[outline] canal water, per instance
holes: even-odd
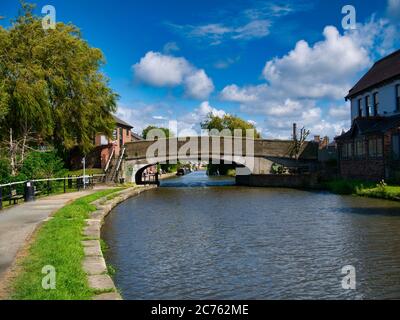
[[[231,179],[207,177],[204,172],[196,172],[183,177],[164,181],[161,187],[150,191],[129,200],[115,208],[106,221],[102,235],[109,246],[105,259],[116,269],[115,282],[125,299],[400,299],[400,208],[398,203],[387,201],[296,190],[235,187]],[[348,265],[355,266],[356,290],[345,290],[342,286],[342,268]]]

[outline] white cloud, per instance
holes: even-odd
[[[214,86],[212,81],[206,74],[204,70],[197,70],[191,74],[186,77],[184,85],[185,85],[187,95],[194,98],[199,99],[204,99],[208,97],[214,90]]]
[[[345,105],[341,106],[334,106],[329,108],[328,114],[333,118],[340,120],[346,120],[350,118],[350,110],[348,105]]]
[[[230,67],[233,64],[239,61],[240,60],[240,56],[238,56],[234,58],[229,58],[218,60],[214,65],[215,68],[218,69],[226,69]]]
[[[254,86],[249,86],[241,88],[234,84],[225,87],[221,92],[220,96],[222,100],[238,102],[244,103],[249,102],[254,102],[258,100],[261,93],[266,89],[266,85]]]
[[[197,25],[181,25],[170,23],[166,24],[177,32],[188,38],[207,41],[211,45],[218,45],[227,40],[242,41],[248,41],[263,38],[270,34],[272,25],[277,19],[295,12],[308,10],[311,6],[300,1],[283,4],[277,1],[249,1],[244,4],[245,7],[240,8],[237,5],[227,6],[223,12],[212,17],[219,20]]]
[[[385,21],[372,19],[366,23],[359,25],[356,31],[342,34],[334,27],[328,25],[323,32],[324,39],[311,45],[303,40],[299,41],[294,48],[284,56],[274,58],[266,62],[262,73],[266,82],[259,85],[246,85],[242,87],[232,84],[225,87],[219,95],[222,100],[240,103],[240,110],[246,113],[266,116],[263,133],[275,138],[290,137],[291,127],[294,121],[300,126],[307,126],[313,134],[326,134],[332,137],[339,134],[350,126],[350,112],[348,104],[341,106],[344,97],[360,76],[372,63],[378,48],[383,52],[393,45],[394,41],[390,35],[391,25]],[[321,107],[320,104],[325,105],[330,102],[331,107]]]
[[[216,108],[210,105],[209,101],[204,101],[196,108],[191,112],[185,114],[178,118],[178,126],[179,130],[183,132],[182,135],[185,135],[185,132],[195,131],[199,134],[201,130],[200,124],[207,119],[208,115],[211,114],[218,117],[222,117],[227,114],[224,110]]]
[[[389,16],[396,18],[400,17],[400,0],[388,0],[388,2],[387,11]]]
[[[160,87],[169,86],[176,86],[182,84],[184,77],[191,71],[191,67],[187,60],[183,58],[179,58],[167,55],[164,55],[158,52],[150,51],[136,64],[133,67],[136,79],[147,84]]]
[[[227,25],[220,23],[213,23],[195,26],[191,25],[185,25],[167,24],[176,31],[183,33],[186,37],[190,38],[205,39],[209,41],[211,45],[220,45],[225,39],[236,40],[251,40],[265,37],[270,33],[271,21],[266,19],[260,19],[258,20],[250,21],[243,24],[233,25]]]
[[[163,48],[163,51],[165,54],[169,54],[176,51],[179,51],[180,49],[176,42],[169,42],[165,44]]]
[[[168,106],[163,104],[147,104],[139,102],[140,103],[134,103],[130,106],[119,104],[117,114],[117,116],[130,124],[134,127],[133,131],[139,134],[149,125],[153,125],[157,126],[166,127],[168,126],[168,121],[170,110]],[[161,110],[165,111],[165,115],[158,115],[154,116],[154,114],[160,114]]]
[[[234,35],[232,35],[232,39],[243,39],[247,40],[261,38],[265,37],[270,33],[271,21],[267,20],[254,20],[245,25],[234,30]]]
[[[340,35],[338,31],[335,27],[327,26],[323,32],[325,39],[310,47],[308,43],[303,40],[298,42],[295,48],[282,58],[276,58],[267,62],[263,71],[264,77],[274,89],[283,90],[291,97],[306,98],[319,98],[326,97],[338,99],[345,96],[348,90],[351,86],[354,75],[364,69],[371,64],[367,50],[362,47],[357,46],[357,43],[350,37],[346,35]]]
[[[211,106],[208,101],[204,101],[206,102],[202,102],[198,109],[195,110],[195,111],[200,117],[204,118],[210,114],[210,113],[214,116],[221,118],[225,116],[226,114],[226,112],[224,110],[220,109],[219,110]]]
[[[197,99],[204,99],[208,97],[214,89],[214,86],[212,81],[207,75],[203,69],[198,69],[188,62],[185,58],[162,54],[162,53],[150,51],[137,63],[133,67],[136,80],[137,80],[148,85],[159,87],[176,87],[184,84],[187,96]]]

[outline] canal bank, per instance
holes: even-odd
[[[83,300],[90,299],[94,296],[99,299],[118,299],[119,296],[111,279],[108,274],[100,247],[100,227],[104,216],[119,203],[152,188],[150,187],[137,187],[127,189],[117,188],[100,191],[79,199],[57,211],[53,216],[37,229],[23,255],[17,260],[15,269],[12,275],[8,280],[2,294],[3,299],[8,298],[20,300]],[[45,267],[48,272],[55,270],[54,284],[55,290],[43,287],[43,280],[46,273],[42,274]],[[98,227],[98,235],[95,233]]]
[[[400,297],[400,208],[395,202],[291,189],[251,188],[235,186],[230,179],[224,184],[222,178],[207,177],[201,173],[194,173],[178,179],[168,180],[167,184],[121,203],[110,213],[102,230],[102,237],[110,247],[104,258],[116,269],[114,280],[124,299],[361,299],[378,298],[391,299]],[[343,290],[341,269],[347,265],[354,265],[357,271],[357,291]]]
[[[400,186],[396,185],[389,185],[382,181],[378,183],[356,180],[334,179],[328,180],[322,178],[320,174],[316,173],[312,173],[308,174],[284,174],[280,175],[276,174],[262,175],[235,176],[235,181],[237,186],[277,188],[290,188],[307,190],[326,191],[341,195],[350,195],[395,201],[400,201]]]

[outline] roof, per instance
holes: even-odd
[[[127,127],[131,129],[134,127],[132,126],[126,122],[117,117],[118,116],[113,115],[113,117],[116,123],[122,126]]]
[[[373,87],[400,76],[400,50],[395,52],[376,62],[373,66],[359,81],[349,92],[345,99],[350,99],[355,96]]]
[[[133,132],[131,132],[132,137],[136,139],[137,140],[144,140],[144,138],[138,134],[137,134]]]
[[[400,127],[400,115],[397,115],[389,117],[381,117],[359,118],[355,119],[353,122],[352,128],[348,131],[340,136],[336,137],[335,140],[341,140],[354,137],[354,133],[358,132],[361,135],[378,134],[382,134],[393,128]]]

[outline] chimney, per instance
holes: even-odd
[[[320,135],[315,135],[314,138],[314,142],[319,143],[321,142]]]
[[[296,141],[297,141],[297,124],[295,123],[293,123],[293,140]]]

